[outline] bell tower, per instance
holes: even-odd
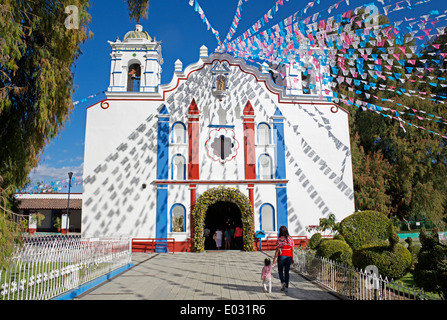
[[[135,30],[127,32],[121,42],[118,37],[115,42],[108,41],[111,47],[111,60],[110,83],[107,92],[157,92],[160,84],[163,60],[161,53],[161,42],[151,38],[147,32],[143,30],[143,26],[137,23]]]

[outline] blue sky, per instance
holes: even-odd
[[[216,38],[206,27],[199,16],[189,4],[189,0],[151,0],[148,18],[139,21],[150,36],[162,41],[162,54],[164,60],[162,78],[162,84],[169,83],[172,78],[175,60],[180,59],[185,67],[197,61],[199,57],[199,48],[204,44],[211,54],[217,46]],[[87,40],[81,47],[82,53],[73,67],[75,90],[73,101],[78,101],[107,89],[109,83],[110,61],[110,47],[107,41],[113,41],[118,37],[122,40],[126,32],[135,28],[135,21],[130,20],[125,0],[93,0],[89,10],[91,21],[88,27],[94,34],[94,38]],[[76,105],[59,137],[52,140],[44,150],[38,167],[31,172],[32,186],[38,180],[46,183],[66,180],[69,170],[76,176],[82,176],[86,115],[87,107],[105,98],[104,93]],[[221,40],[226,36],[234,17],[238,0],[197,0],[215,31],[219,31]],[[239,26],[233,39],[248,29],[274,5],[277,0],[244,0]],[[322,19],[354,8],[370,1],[349,0],[349,7],[344,1],[328,15],[327,8],[338,1],[321,0],[308,10],[306,17],[322,10]],[[312,0],[284,0],[274,18],[266,27],[270,27],[306,6]],[[418,7],[422,10],[416,14],[428,13],[431,8],[447,9],[447,5],[441,0],[434,0]],[[407,10],[400,10],[392,19],[402,19],[402,15],[415,16],[414,12]],[[82,186],[74,184],[71,192],[82,192]],[[418,0],[411,0],[412,4]]]

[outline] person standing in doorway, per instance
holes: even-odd
[[[289,284],[289,273],[290,267],[293,262],[294,254],[293,250],[294,248],[294,243],[292,237],[289,235],[287,227],[281,225],[279,232],[273,264],[277,262],[279,276],[281,283],[281,291],[287,292]]]
[[[238,225],[235,230],[235,239],[236,247],[239,251],[240,250],[242,249],[242,245],[243,241],[242,242],[243,233],[243,229]]]
[[[218,227],[215,233],[215,239],[217,250],[221,250],[220,249],[222,246],[222,232]]]
[[[231,231],[230,227],[227,227],[225,231],[225,250],[229,250],[231,247]]]

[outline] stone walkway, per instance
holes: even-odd
[[[276,266],[273,270],[272,287],[272,293],[264,293],[260,276],[264,259],[268,256],[272,257],[273,252],[209,251],[201,253],[133,253],[134,266],[120,275],[79,296],[74,300],[338,300],[337,297],[299,275],[291,270],[289,289],[287,293],[280,291],[280,283]]]

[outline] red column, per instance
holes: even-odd
[[[245,168],[245,179],[256,179],[256,165],[255,142],[255,131],[254,110],[249,100],[243,110],[244,140],[244,146]]]
[[[248,180],[252,179],[255,180],[256,178],[256,164],[255,141],[255,112],[249,100],[247,103],[243,111],[244,140],[244,146],[245,168],[245,179]],[[253,209],[253,215],[254,213],[254,184],[248,184],[248,189],[249,199]],[[255,226],[254,223],[254,215],[253,218],[253,231]]]
[[[188,141],[189,145],[188,158],[188,180],[199,180],[199,111],[194,97],[189,107],[188,118]],[[192,214],[196,198],[196,184],[190,184],[190,202],[191,206],[190,219],[190,224],[191,240],[194,233],[194,224]]]
[[[199,111],[194,97],[189,107],[188,120],[188,130],[189,146],[188,169],[188,179],[199,179]]]
[[[255,142],[255,123],[254,116],[255,118],[254,110],[249,100],[243,111],[244,140],[244,146],[245,168],[245,179],[248,180],[252,179],[255,180],[256,178],[256,165]],[[248,187],[249,194],[249,198],[254,210],[254,184],[249,184]]]

